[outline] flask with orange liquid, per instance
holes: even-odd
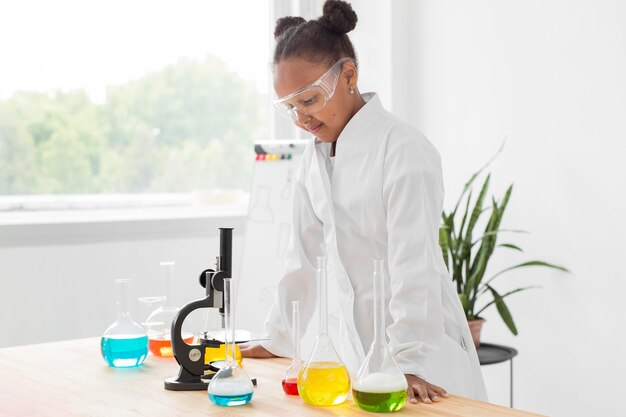
[[[172,357],[173,355],[171,340],[171,328],[173,319],[178,313],[180,309],[175,303],[173,299],[174,271],[175,262],[171,261],[166,261],[159,263],[165,272],[166,294],[163,305],[152,312],[147,319],[146,323],[149,345],[149,349],[152,354],[163,357]],[[192,333],[186,333],[182,335],[183,339],[186,343],[192,343],[194,338]]]

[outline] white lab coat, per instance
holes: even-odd
[[[328,144],[313,138],[305,149],[296,183],[293,218],[293,233],[283,277],[278,286],[276,301],[268,316],[265,326],[269,340],[261,344],[278,356],[291,356],[291,301],[300,300],[303,329],[316,309],[316,256],[328,256],[328,279],[337,281],[342,318],[341,357],[353,374],[363,361],[373,339],[373,258],[384,258],[386,280],[385,284],[387,337],[392,354],[404,373],[417,375],[457,395],[486,400],[486,394],[477,356],[457,294],[443,261],[438,241],[438,229],[443,202],[442,172],[438,152],[420,132],[385,110],[376,94],[365,94],[366,104],[348,123],[337,140],[334,164],[329,167]]]

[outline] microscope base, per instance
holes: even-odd
[[[181,379],[177,377],[168,378],[164,382],[164,387],[166,390],[177,391],[205,390],[207,390],[210,380],[214,374],[210,374],[205,376],[202,378],[197,377],[195,378]],[[252,384],[256,387],[257,383],[256,378],[251,378]]]

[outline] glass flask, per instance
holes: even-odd
[[[226,361],[226,346],[224,342],[224,330],[223,317],[219,312],[217,308],[207,308],[204,312],[202,331],[196,333],[197,339],[197,343],[205,343],[205,365]],[[236,360],[241,367],[243,358],[238,344],[235,345]]]
[[[386,339],[385,315],[384,300],[385,301],[383,259],[374,259],[374,266],[373,280],[374,288],[374,339],[365,360],[358,373],[352,388],[354,402],[362,409],[369,412],[389,412],[401,410],[404,406],[406,401],[408,384],[404,375],[391,355]]]
[[[227,349],[226,362],[212,378],[208,388],[208,395],[210,399],[214,404],[222,406],[235,406],[247,404],[252,400],[253,394],[253,385],[251,380],[248,376],[239,366],[235,358],[235,340],[234,293],[231,277],[224,279],[224,312],[225,334],[225,344]]]
[[[129,287],[130,283],[130,279],[115,279],[117,288],[118,308],[117,320],[106,329],[101,338],[101,352],[104,359],[110,367],[121,368],[135,367],[143,363],[148,353],[148,338],[143,328],[131,319],[130,310],[130,291]]]
[[[218,363],[224,361],[227,355],[227,347],[225,343],[217,347],[205,347],[205,365],[208,365],[212,363]],[[243,359],[239,346],[235,344],[235,358],[239,366],[243,367],[242,363]]]
[[[304,365],[301,359],[300,350],[300,326],[299,305],[299,301],[293,301],[292,304],[293,308],[292,315],[292,330],[293,332],[292,337],[293,351],[294,353],[292,362],[288,368],[282,381],[282,386],[285,393],[289,395],[298,395],[298,388],[297,384],[298,380],[298,376]]]
[[[300,373],[298,379],[298,391],[301,398],[308,404],[321,406],[336,405],[345,402],[350,390],[350,377],[347,369],[339,357],[328,334],[327,291],[326,257],[318,257],[318,267],[317,271],[318,285],[319,331],[316,339],[313,351],[306,364]]]
[[[136,298],[142,307],[142,317],[143,321],[140,323],[147,328],[147,319],[156,307],[154,306],[159,306],[165,300],[166,296],[144,296]]]
[[[145,324],[147,331],[149,342],[149,349],[152,354],[163,357],[172,357],[173,353],[171,345],[171,330],[172,322],[180,308],[176,306],[173,299],[174,271],[175,262],[171,261],[165,261],[160,263],[165,272],[165,290],[165,297],[163,301],[163,305],[154,310],[147,318]],[[183,338],[186,343],[192,343],[194,338],[192,333],[184,333]]]

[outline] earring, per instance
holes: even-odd
[[[354,87],[352,86],[350,86],[349,94],[352,95],[354,94]]]

